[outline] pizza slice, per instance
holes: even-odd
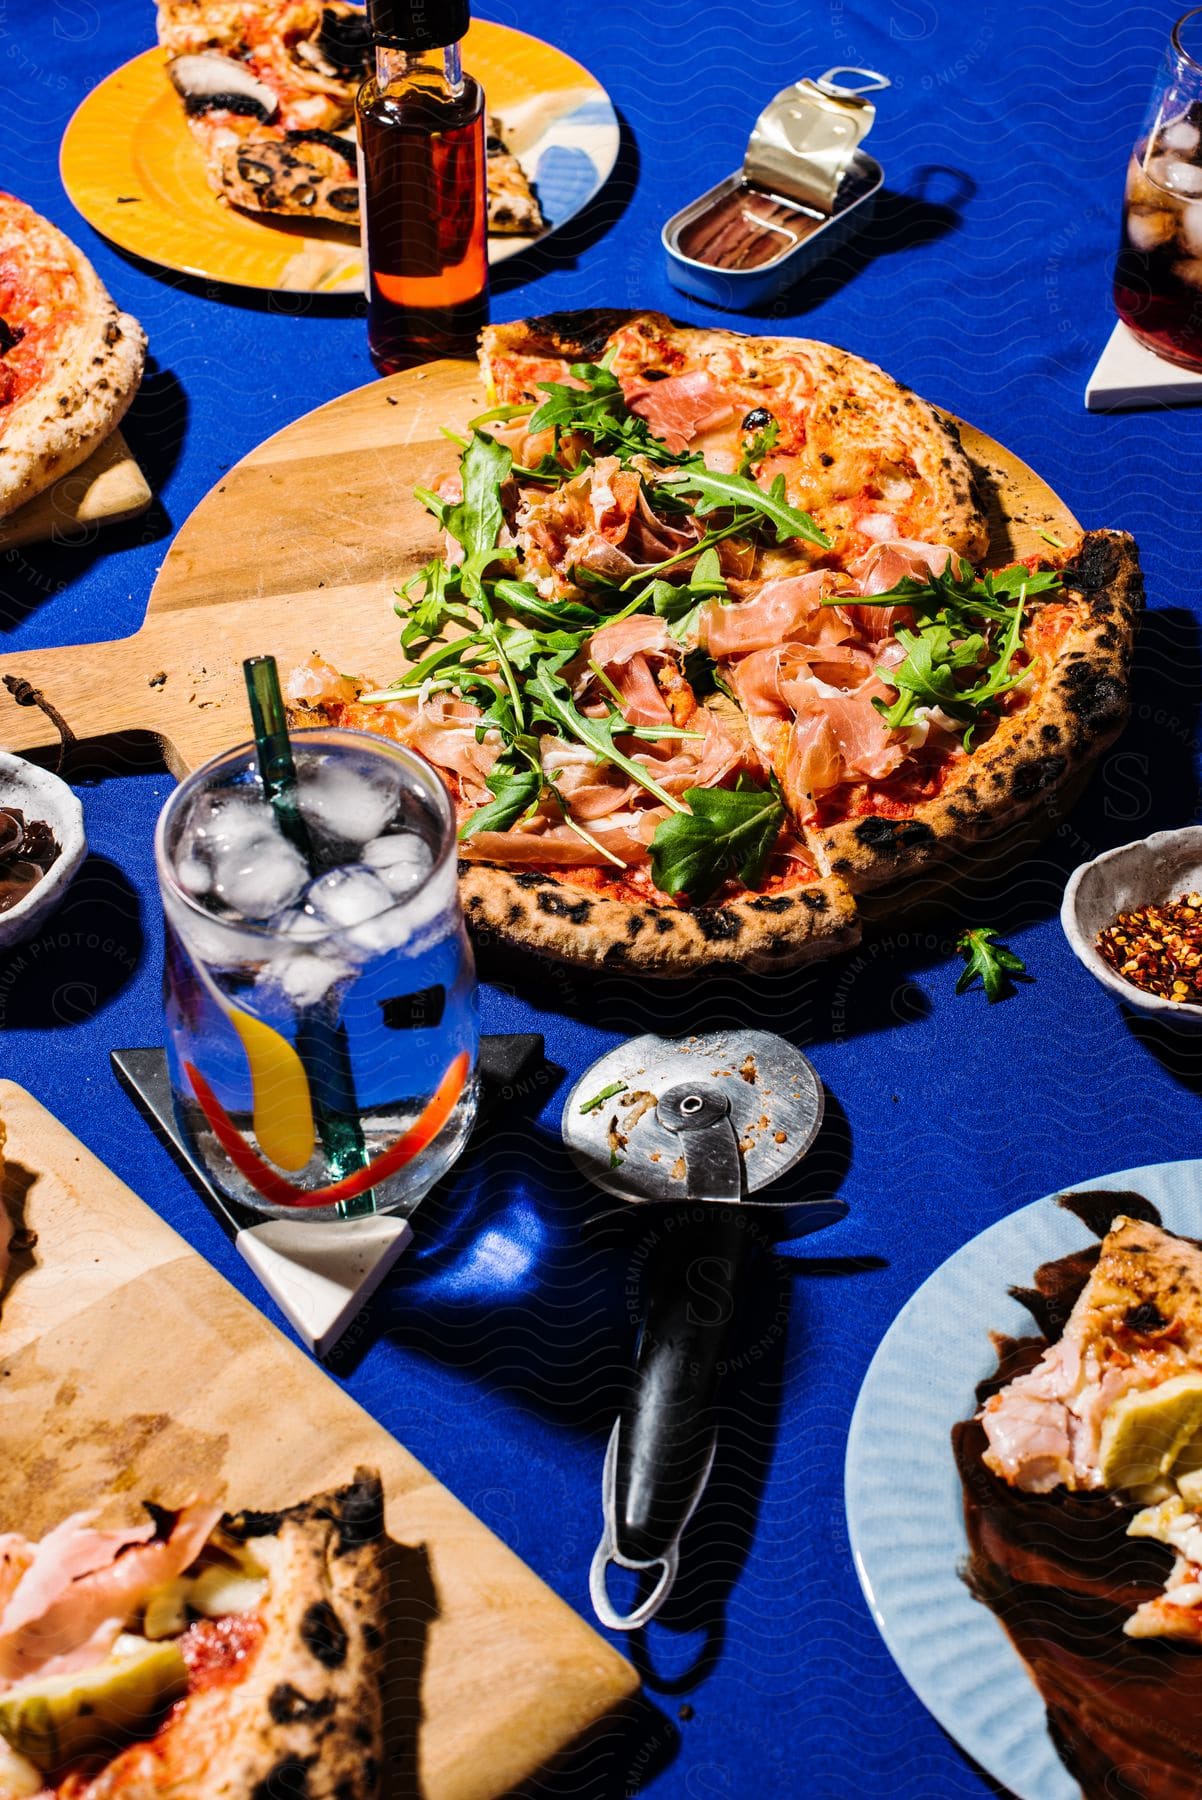
[[[371,45],[363,10],[343,0],[162,0],[158,10],[158,39],[170,58],[168,73],[187,105],[190,121],[205,116],[213,96],[246,100],[262,108],[285,129],[334,129],[352,117],[356,91],[371,67]]]
[[[146,337],[137,321],[117,308],[88,260],[62,232],[13,196],[0,193],[0,518],[8,514],[85,461],[121,421],[140,384],[145,362]]]
[[[537,235],[546,229],[546,223],[537,196],[521,163],[506,141],[502,124],[496,117],[490,117],[488,124],[487,151],[487,207],[488,231],[495,235]]]
[[[148,1505],[149,1521],[121,1529],[99,1529],[93,1512],[71,1516],[36,1544],[14,1533],[0,1537],[0,1800],[200,1800],[250,1800],[254,1796],[305,1794],[309,1800],[371,1800],[379,1791],[382,1733],[380,1686],[384,1645],[385,1588],[382,1495],[377,1473],[360,1469],[352,1483],[276,1512],[223,1513],[199,1501],[172,1513]]]
[[[698,637],[743,710],[765,772],[774,776],[820,867],[861,892],[911,875],[1003,830],[1038,801],[1044,809],[1119,732],[1126,717],[1128,668],[1143,589],[1133,543],[1122,533],[1089,533],[1073,553],[979,574],[944,546],[907,541],[881,543],[843,568],[742,584],[702,609]]]
[[[272,135],[262,130],[249,133],[235,146],[219,150],[210,164],[211,183],[230,204],[247,211],[324,219],[336,223],[358,226],[359,214],[356,147],[353,141],[322,130],[294,130]]]
[[[372,68],[372,49],[363,11],[344,0],[162,0],[158,10],[158,40],[169,54],[168,73],[185,106],[189,128],[202,153],[209,184],[227,203],[248,212],[328,221],[360,228],[354,117],[355,93]],[[501,121],[490,117],[487,145],[488,231],[503,235],[538,235],[546,223],[530,180],[506,141]]]
[[[1163,1593],[1141,1602],[1123,1624],[1127,1636],[1202,1640],[1202,1246],[1151,1223],[1116,1216],[1059,1338],[1048,1346],[1037,1364],[992,1394],[977,1415],[988,1443],[982,1461],[1006,1484],[1033,1495],[1110,1490],[1122,1501],[1148,1501],[1127,1526],[1129,1536],[1156,1540],[1174,1552]]]

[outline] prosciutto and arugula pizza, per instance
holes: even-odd
[[[985,568],[988,536],[955,427],[873,365],[826,344],[680,326],[646,313],[565,315],[487,329],[480,354],[490,402],[462,436],[458,470],[419,496],[443,532],[443,547],[403,586],[401,644],[412,663],[389,689],[371,692],[319,662],[293,680],[297,713],[387,733],[415,747],[440,769],[459,806],[465,909],[477,926],[562,959],[677,973],[718,960],[778,967],[833,953],[857,938],[856,895],[942,861],[1047,805],[1120,731],[1127,709],[1127,672],[1142,589],[1133,541],[1106,531],[1006,568]]]
[[[381,1691],[386,1606],[382,1493],[377,1473],[361,1468],[351,1483],[280,1511],[227,1513],[199,1501],[173,1513],[148,1504],[144,1523],[102,1530],[91,1512],[71,1516],[36,1543],[16,1533],[0,1534],[0,1800],[254,1800],[305,1795],[307,1800],[373,1800],[379,1793],[382,1746]]]
[[[84,462],[120,422],[141,382],[147,340],[138,322],[117,308],[88,260],[62,232],[14,196],[0,192],[0,518],[5,516]]]

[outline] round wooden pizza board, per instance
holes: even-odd
[[[272,652],[284,673],[318,651],[341,670],[383,685],[403,667],[393,609],[396,589],[437,547],[437,527],[412,496],[416,485],[432,485],[452,467],[456,453],[440,428],[460,428],[486,404],[474,363],[440,361],[372,383],[317,409],[270,438],[224,476],[182,526],[154,584],[144,625],[133,637],[91,646],[16,652],[0,658],[0,675],[30,682],[61,713],[81,742],[132,733],[151,733],[172,773],[179,775],[249,735],[241,659]],[[965,450],[974,464],[991,527],[990,560],[996,564],[1045,549],[1041,530],[1068,541],[1081,529],[1066,506],[1032,469],[988,436],[960,421]],[[18,706],[0,693],[0,745],[19,752],[44,750],[56,744],[55,728],[35,705]]]

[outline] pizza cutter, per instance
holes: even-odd
[[[715,1401],[743,1271],[755,1246],[767,1237],[799,1237],[839,1220],[847,1210],[841,1200],[761,1193],[806,1156],[823,1117],[823,1085],[806,1057],[772,1032],[738,1029],[671,1039],[649,1034],[632,1040],[597,1061],[576,1084],[564,1105],[563,1141],[582,1172],[607,1193],[646,1210],[647,1236],[638,1252],[647,1294],[631,1389],[609,1439],[603,1475],[603,1533],[590,1570],[590,1592],[597,1616],[612,1629],[633,1630],[653,1617],[669,1594],[677,1572],[680,1538],[705,1488],[717,1445]],[[611,1564],[642,1575],[644,1597],[626,1614],[616,1610],[606,1586]]]

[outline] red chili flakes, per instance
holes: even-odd
[[[1202,894],[1193,891],[1174,902],[1138,907],[1119,914],[1112,924],[1097,935],[1097,947],[1104,959],[1125,979],[1142,990],[1175,1001],[1202,1002]]]

